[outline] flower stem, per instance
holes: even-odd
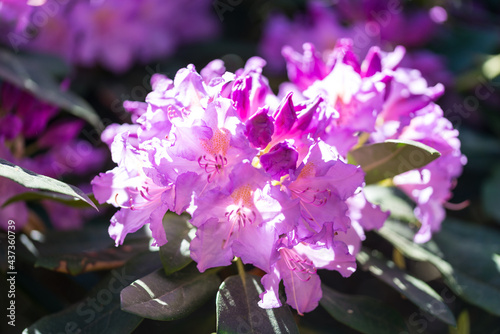
[[[238,256],[235,261],[237,266],[239,275],[241,277],[244,287],[246,284],[246,274],[243,263],[242,262],[240,258]]]

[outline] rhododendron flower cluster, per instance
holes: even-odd
[[[348,39],[341,39],[333,50],[322,58],[315,50],[313,45],[306,43],[302,54],[289,48],[284,48],[283,53],[287,61],[287,67],[292,84],[282,85],[282,90],[293,89],[299,92],[294,95],[298,100],[318,95],[324,98],[329,108],[340,112],[340,117],[330,124],[330,132],[324,137],[325,141],[334,146],[344,155],[359,142],[358,133],[365,133],[363,143],[375,143],[390,139],[408,139],[420,142],[438,150],[441,154],[440,158],[417,170],[413,170],[396,176],[393,180],[394,184],[402,189],[417,204],[414,214],[422,225],[415,238],[416,242],[426,242],[431,238],[432,232],[438,231],[445,214],[443,206],[451,196],[451,191],[455,179],[460,175],[466,159],[461,153],[458,132],[443,115],[443,110],[433,102],[443,94],[445,88],[440,84],[429,87],[418,70],[398,67],[404,56],[404,48],[398,47],[391,53],[382,52],[378,47],[372,47],[363,62],[359,63],[352,49],[352,41]]]
[[[303,43],[309,42],[314,44],[316,49],[320,52],[330,52],[341,38],[349,38],[353,40],[354,52],[359,56],[364,56],[371,46],[377,45],[383,49],[391,49],[396,45],[401,45],[412,49],[402,62],[406,66],[419,69],[429,81],[436,82],[451,83],[451,73],[447,70],[442,58],[432,52],[417,48],[424,45],[437,35],[441,24],[447,20],[447,12],[445,8],[437,6],[430,8],[413,8],[408,11],[408,5],[400,1],[360,0],[345,0],[329,1],[309,0],[306,4],[307,11],[296,15],[291,19],[282,13],[277,12],[270,15],[264,28],[263,37],[260,44],[260,53],[268,61],[270,69],[277,70],[284,68],[284,63],[280,53],[283,46],[290,46],[295,49],[300,49]]]
[[[101,136],[110,147],[116,167],[96,177],[92,182],[96,200],[114,205],[120,210],[112,217],[109,233],[119,246],[127,235],[148,224],[156,246],[168,242],[161,220],[166,212],[189,213],[197,232],[189,248],[200,271],[229,264],[236,257],[265,271],[262,281],[264,288],[259,305],[265,308],[280,307],[279,284],[283,281],[288,303],[300,314],[314,310],[322,295],[317,269],[337,270],[345,278],[356,270],[355,257],[364,238],[364,231],[381,227],[389,214],[366,200],[363,191],[365,174],[360,166],[347,163],[347,154],[354,146],[383,141],[388,138],[402,138],[420,141],[439,150],[444,156],[422,169],[398,175],[393,181],[418,203],[416,213],[422,224],[418,241],[423,241],[439,227],[440,217],[434,214],[448,198],[452,179],[460,173],[462,162],[457,135],[433,101],[442,93],[442,86],[428,87],[417,71],[397,68],[405,51],[401,47],[388,54],[373,47],[361,64],[353,54],[351,40],[341,40],[335,49],[323,60],[311,44],[304,45],[304,54],[288,49],[284,50],[291,82],[283,84],[279,96],[274,95],[261,71],[266,62],[259,58],[250,58],[244,68],[232,73],[226,71],[221,60],[214,60],[198,73],[192,64],[179,70],[173,79],[157,74],[152,79],[153,90],[143,102],[126,102],[125,107],[132,115],[133,124],[110,125]]]

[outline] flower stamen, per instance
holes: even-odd
[[[312,261],[307,258],[297,253],[295,250],[287,248],[281,248],[279,251],[283,260],[288,268],[302,281],[308,281],[312,275],[316,274],[317,270]]]
[[[228,163],[226,158],[220,154],[216,154],[213,158],[208,157],[205,155],[199,157],[198,162],[199,166],[205,170],[205,172],[209,174],[207,177],[207,182],[212,182],[214,175],[222,172],[224,168]]]
[[[228,235],[223,246],[225,248],[230,238],[235,230],[239,231],[241,229],[248,225],[251,225],[256,219],[256,213],[252,210],[243,206],[242,206],[226,212],[225,216],[227,220],[231,225]]]

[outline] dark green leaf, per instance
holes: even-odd
[[[236,333],[299,333],[291,311],[287,305],[278,308],[270,309],[263,309],[258,306],[259,296],[264,290],[261,284],[259,277],[246,274],[244,282],[240,276],[230,276],[223,282],[219,289],[217,296],[217,334]]]
[[[414,169],[421,168],[439,157],[440,153],[434,149],[424,144],[415,141],[407,140],[388,140],[382,143],[378,143],[362,146],[349,152],[349,160],[355,164],[359,164],[366,174],[365,180],[368,185],[397,175]]]
[[[461,149],[462,153],[466,155],[468,160],[466,169],[479,175],[487,175],[491,170],[492,166],[498,163],[500,156],[500,145],[498,145],[498,138],[486,132],[475,131],[463,126],[460,130]],[[476,191],[476,186],[473,190]]]
[[[154,272],[136,281],[121,291],[121,300],[122,310],[138,315],[142,317],[157,320],[173,320],[185,317],[202,305],[212,296],[216,293],[220,280],[213,270],[201,274],[195,270],[191,272],[176,272],[171,275],[167,276],[162,268]]]
[[[482,197],[483,207],[486,213],[487,213],[494,218],[496,222],[500,224],[500,205],[497,204],[500,198],[500,166],[497,166],[494,170],[493,176],[485,181],[482,187]]]
[[[36,63],[24,61],[12,53],[5,50],[0,50],[0,77],[17,86],[31,93],[38,98],[61,108],[87,121],[99,130],[103,128],[100,118],[89,104],[78,96],[70,92],[61,90],[58,84],[50,74],[42,67]]]
[[[434,252],[430,251],[427,246],[420,245],[415,243],[411,240],[411,233],[406,233],[405,237],[397,231],[402,228],[402,224],[389,220],[385,224],[383,228],[378,231],[379,234],[394,245],[401,253],[411,259],[419,261],[427,261],[434,265],[442,274],[445,282],[453,292],[465,300],[495,315],[500,315],[500,289],[477,278],[470,276],[469,272],[463,272],[458,269],[453,267],[450,263],[444,260]],[[431,243],[432,247],[435,244]],[[461,258],[462,262],[465,259]]]
[[[122,268],[113,270],[103,281],[96,286],[86,299],[60,312],[46,316],[36,322],[22,332],[26,334],[55,333],[105,334],[112,333],[117,333],[124,334],[131,333],[139,324],[144,318],[120,310],[120,291],[136,279],[162,266],[157,253],[147,253],[137,257],[130,261]]]
[[[390,211],[390,217],[399,220],[414,223],[418,222],[414,214],[414,209],[415,205],[402,191],[395,187],[388,187],[376,185],[369,185],[364,188],[363,191],[369,202],[379,205],[383,211]]]
[[[456,321],[453,314],[436,291],[435,291],[426,283],[408,274],[396,267],[394,263],[383,258],[381,254],[376,251],[368,252],[364,250],[357,254],[357,259],[361,264],[363,269],[371,272],[376,277],[386,283],[413,302],[417,306],[440,319],[449,325],[456,326]]]
[[[367,334],[379,334],[400,333],[406,331],[406,327],[401,315],[387,305],[376,299],[365,296],[353,296],[340,293],[322,284],[323,296],[319,304],[326,309],[330,315],[340,322],[361,332]]]
[[[453,267],[479,280],[490,284],[500,289],[500,234],[497,230],[476,224],[468,223],[453,219],[448,219],[443,222],[440,233],[436,234],[433,239],[442,254],[444,259],[450,263]]]
[[[35,263],[35,267],[40,267],[72,275],[78,275],[87,272],[112,269],[123,266],[127,261],[139,253],[147,251],[149,248],[148,242],[140,242],[130,243],[118,247],[114,247],[93,251],[89,251],[72,254],[64,254],[46,257],[39,257]]]
[[[8,199],[1,207],[5,207],[11,204],[20,201],[34,201],[47,199],[59,202],[71,207],[80,208],[87,208],[87,203],[73,197],[61,194],[49,192],[41,191],[29,191],[14,196]],[[97,203],[93,194],[88,194],[89,199],[92,200],[96,205]]]
[[[166,234],[168,242],[163,246],[160,247],[160,255],[166,275],[169,275],[187,266],[192,261],[189,248],[191,240],[195,237],[196,229],[189,222],[189,215],[183,215],[179,216],[174,213],[168,212],[163,219],[163,224]]]
[[[3,159],[0,159],[0,176],[8,178],[28,188],[50,191],[69,196],[77,200],[81,200],[89,204],[97,210],[97,208],[94,203],[90,200],[86,194],[78,188],[60,181],[28,170],[15,165]]]
[[[39,257],[52,257],[63,256],[67,254],[75,254],[94,251],[100,249],[115,248],[114,241],[110,238],[107,225],[90,225],[85,225],[83,229],[66,231],[49,231],[44,235],[33,242]],[[135,245],[139,243],[146,245],[150,244],[151,240],[150,236],[145,232],[145,228],[128,235],[124,242],[124,245]]]

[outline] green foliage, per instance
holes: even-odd
[[[180,216],[169,212],[163,217],[163,223],[166,233],[168,242],[164,245],[160,247],[160,255],[163,265],[164,270],[166,275],[169,275],[185,267],[192,262],[189,249],[190,243],[195,236],[196,230],[189,222],[189,215],[183,215]]]
[[[120,247],[114,247],[97,250],[81,252],[70,254],[65,253],[46,257],[39,257],[35,263],[35,267],[40,267],[56,271],[73,275],[78,275],[87,272],[93,271],[114,269],[122,266],[131,258],[138,254],[148,250],[148,243],[141,242],[129,243]]]
[[[413,212],[415,205],[402,191],[395,187],[387,187],[376,185],[369,185],[364,188],[363,191],[369,202],[379,205],[383,211],[389,211],[391,218],[402,221],[413,223],[418,223]]]
[[[473,276],[470,272],[461,270],[462,263],[469,261],[474,261],[474,253],[462,252],[463,257],[458,258],[457,262],[459,266],[455,267],[443,258],[442,254],[438,255],[440,251],[439,244],[431,242],[427,245],[419,245],[411,241],[412,236],[412,232],[399,223],[389,220],[378,233],[390,242],[408,258],[419,261],[425,261],[429,262],[435,266],[443,276],[445,282],[453,292],[465,300],[495,315],[500,316],[500,289],[497,285],[493,285],[482,277],[478,276]],[[487,247],[479,258],[484,256],[489,259],[493,259],[493,255]],[[455,238],[456,245],[464,246],[456,239]],[[450,223],[449,221],[442,224],[445,226]],[[475,242],[483,242],[481,239]],[[403,234],[398,232],[403,230]]]
[[[14,196],[8,199],[1,207],[5,207],[13,203],[21,201],[29,202],[30,201],[46,200],[51,200],[56,201],[65,205],[77,208],[87,208],[88,204],[76,198],[66,195],[62,194],[43,191],[29,191]],[[97,205],[97,203],[93,194],[87,194],[88,198]]]
[[[299,333],[290,309],[286,304],[278,308],[272,309],[263,309],[258,306],[259,296],[264,290],[260,282],[260,278],[253,275],[246,274],[244,278],[239,276],[230,276],[222,283],[217,294],[217,334],[242,333]]]
[[[0,158],[0,176],[8,178],[28,188],[37,189],[54,192],[55,193],[69,196],[75,200],[80,200],[86,202],[97,210],[97,208],[94,203],[90,200],[86,194],[78,188],[55,179],[42,175],[40,175],[27,169],[17,166],[5,160]]]
[[[88,102],[76,95],[68,91],[63,91],[52,75],[47,70],[43,65],[30,59],[17,56],[5,50],[0,50],[0,77],[13,84],[31,93],[41,100],[57,106],[86,121],[98,129],[103,128],[100,118]]]
[[[387,284],[410,300],[421,309],[435,316],[446,323],[455,326],[456,322],[453,314],[447,305],[443,301],[439,294],[435,291],[426,283],[406,273],[400,269],[391,261],[384,259],[382,255],[376,251],[371,251],[365,250],[358,253],[357,260],[362,264],[362,268],[371,272],[376,277]]]
[[[322,284],[323,296],[319,304],[326,309],[330,315],[340,322],[345,324],[365,334],[374,334],[397,333],[404,332],[406,329],[402,316],[393,309],[379,300],[370,297],[357,295],[348,295],[340,293]]]
[[[357,148],[349,152],[349,162],[360,165],[366,174],[365,178],[366,184],[372,184],[408,171],[422,167],[426,165],[439,157],[440,153],[434,149],[421,143],[409,140],[388,140],[384,142],[366,145]]]
[[[482,187],[482,191],[483,207],[486,213],[493,217],[496,221],[496,222],[500,224],[500,206],[498,202],[500,197],[500,166],[497,166],[493,172],[493,176],[485,181]]]
[[[121,308],[123,310],[142,317],[157,320],[175,320],[186,316],[198,308],[215,294],[220,283],[220,280],[213,269],[202,274],[198,272],[196,268],[190,268],[193,270],[178,272],[166,276],[164,270],[160,269],[150,274],[135,281],[121,292]]]
[[[85,299],[60,312],[45,316],[23,331],[24,334],[77,332],[82,334],[131,333],[140,324],[143,319],[142,317],[130,314],[121,310],[120,305],[120,292],[124,287],[143,275],[156,269],[162,265],[156,253],[146,253],[135,258],[122,268],[114,270],[93,289]]]

